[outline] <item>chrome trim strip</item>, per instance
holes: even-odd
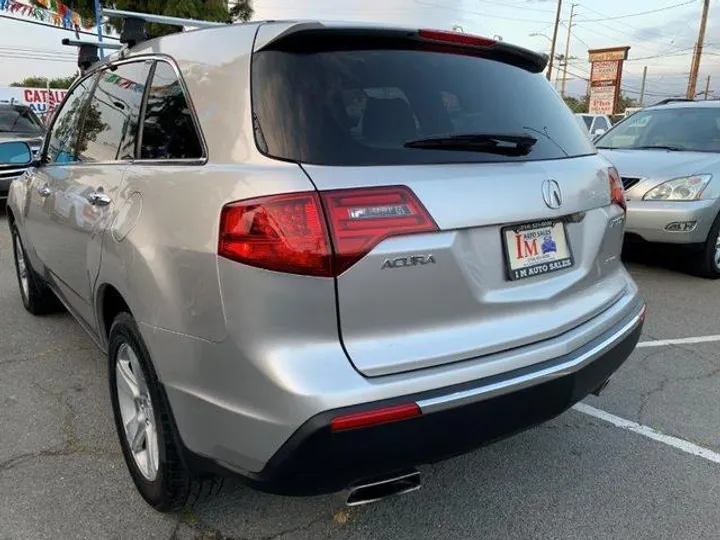
[[[642,309],[627,323],[609,337],[589,350],[574,359],[528,374],[482,386],[437,397],[416,401],[423,414],[436,412],[478,401],[487,399],[535,385],[575,372],[589,364],[613,345],[627,336],[637,327],[645,310],[645,303]]]

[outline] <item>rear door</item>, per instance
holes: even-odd
[[[355,198],[344,206],[344,227],[355,234],[361,257],[336,279],[340,334],[350,359],[360,372],[368,376],[384,375],[469,359],[547,339],[572,329],[609,308],[622,296],[626,282],[618,261],[623,228],[614,226],[623,210],[610,205],[607,162],[598,156],[567,107],[541,75],[514,65],[447,48],[424,50],[414,42],[410,50],[358,42],[355,50],[345,45],[335,50],[326,42],[314,55],[279,49],[259,52],[254,58],[255,109],[267,154],[299,161],[319,191],[400,186],[393,197],[368,196]],[[527,152],[514,151],[511,141],[451,147],[450,135],[489,134],[529,137],[534,141]],[[380,229],[388,215],[397,217],[420,216],[425,232],[398,235],[391,230],[370,232],[371,217]],[[419,148],[407,143],[435,137],[447,139],[445,143]],[[324,209],[332,221],[338,210],[330,204]],[[368,234],[374,234],[378,241],[362,244]],[[260,86],[273,72],[272,84]],[[407,199],[401,194],[404,187],[411,188]]]
[[[52,263],[51,270],[55,275],[59,286],[72,306],[91,326],[95,325],[92,296],[94,281],[99,269],[105,230],[111,225],[115,213],[121,202],[120,189],[125,171],[134,158],[142,100],[152,60],[124,63],[98,73],[97,82],[80,121],[75,163],[65,169],[65,174],[53,180],[52,214],[57,220],[54,245],[50,248]]]

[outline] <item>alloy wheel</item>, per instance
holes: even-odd
[[[159,457],[157,428],[153,406],[146,380],[142,371],[138,357],[130,344],[123,342],[117,350],[115,367],[118,402],[127,444],[139,471],[149,481],[154,481],[157,476],[159,465]]]

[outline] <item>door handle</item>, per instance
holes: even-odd
[[[41,197],[45,198],[51,195],[52,194],[52,190],[50,188],[48,184],[44,184],[37,187],[37,192]]]
[[[91,205],[100,207],[110,205],[111,201],[110,197],[103,192],[99,190],[91,193],[87,197],[87,198]]]

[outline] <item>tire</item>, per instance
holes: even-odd
[[[710,279],[720,279],[720,215],[718,215],[715,220],[708,234],[706,241],[695,255],[694,268],[696,274],[702,277]]]
[[[125,461],[136,488],[147,503],[160,512],[176,511],[197,501],[202,494],[209,495],[217,493],[222,485],[222,479],[211,475],[200,476],[193,475],[182,459],[180,440],[175,428],[169,404],[163,388],[159,382],[147,349],[134,319],[129,313],[120,313],[115,319],[111,327],[108,346],[110,395],[117,432]],[[131,423],[145,433],[135,436],[134,452],[129,439],[138,431],[126,433],[126,426]],[[137,392],[133,392],[128,382],[135,381]],[[130,394],[137,396],[134,401]]]
[[[19,232],[16,225],[12,225],[11,230],[15,268],[21,299],[26,310],[33,315],[43,315],[59,311],[63,308],[54,293],[47,286],[39,275],[33,270]]]

